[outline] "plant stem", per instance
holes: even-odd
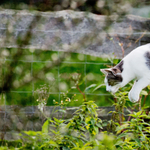
[[[85,94],[86,93],[83,93],[79,87],[78,83],[76,86],[76,87],[78,90],[83,96],[84,101],[86,101]]]
[[[133,114],[133,112],[135,109],[137,105],[136,104],[132,110],[131,108],[131,114]],[[132,116],[129,116],[127,121],[130,121],[131,117]]]
[[[141,109],[141,96],[139,99],[139,112]]]

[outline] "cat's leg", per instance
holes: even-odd
[[[141,90],[143,89],[150,84],[150,79],[144,78],[142,78],[140,79],[134,83],[134,84],[128,95],[129,98],[131,102],[137,102],[139,99]]]

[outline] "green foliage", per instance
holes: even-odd
[[[94,144],[95,145],[97,144],[93,142],[95,141],[94,140],[99,133],[99,130],[102,129],[102,121],[98,118],[97,111],[96,112],[97,105],[92,101],[88,101],[90,102],[84,102],[80,107],[75,113],[75,114],[72,119],[66,120],[58,119],[54,118],[52,119],[48,118],[45,122],[42,127],[42,131],[36,132],[32,131],[28,131],[24,132],[22,140],[23,144],[22,149],[28,148],[33,149],[48,149],[46,148],[53,149],[74,149],[74,150],[79,148],[84,149],[92,149]]]
[[[116,130],[118,135],[120,135],[116,138],[120,139],[121,138],[123,139],[122,144],[121,146],[119,142],[119,147],[130,150],[134,149],[149,150],[150,148],[150,141],[149,137],[150,129],[150,124],[146,122],[145,123],[145,119],[150,119],[150,116],[146,115],[145,112],[141,111],[137,111],[139,112],[134,112],[134,113],[129,115],[133,117],[132,118],[131,121],[123,122],[124,123],[120,126],[118,126]]]
[[[140,150],[150,150],[150,142],[149,138],[150,130],[150,125],[149,123],[150,117],[147,110],[134,111],[130,111],[127,120],[124,116],[125,101],[127,101],[126,92],[121,92],[116,94],[115,112],[109,112],[112,113],[112,119],[105,124],[102,120],[98,118],[97,109],[97,105],[92,101],[84,101],[77,111],[74,113],[73,117],[67,120],[54,118],[47,118],[42,127],[42,131],[23,131],[21,135],[21,139],[12,146],[11,144],[11,149],[26,150],[24,149],[39,150],[48,150],[46,149],[59,150],[61,149],[66,150],[95,150],[99,149],[106,150],[131,150],[135,149]],[[4,150],[10,148],[7,143],[2,145]],[[108,129],[108,127],[113,126],[114,124],[115,128]],[[63,106],[62,109],[63,112]]]
[[[98,133],[100,128],[101,130],[102,128],[101,124],[102,122],[98,117],[96,110],[97,106],[93,101],[88,101],[90,102],[84,102],[84,104],[80,106],[80,109],[76,111],[76,115],[74,115],[74,116],[70,121],[67,126],[68,126],[68,129],[79,130],[81,134],[83,131],[83,134],[89,134],[87,135],[91,138],[90,139],[94,138]],[[87,133],[84,132],[86,131]]]
[[[139,103],[133,104],[128,100],[128,92],[132,85],[132,83],[129,84],[114,95],[114,98],[111,100],[114,106],[115,110],[110,112],[112,116],[111,119],[106,122],[102,121],[98,116],[97,110],[98,106],[94,101],[88,101],[88,96],[85,94],[88,92],[93,92],[97,91],[102,88],[105,84],[90,84],[86,89],[83,85],[85,84],[86,77],[82,78],[81,73],[73,73],[70,77],[74,85],[72,89],[62,93],[61,97],[61,101],[53,100],[53,104],[62,108],[58,110],[53,109],[53,114],[57,111],[61,111],[62,113],[66,113],[65,108],[71,103],[80,101],[81,104],[77,110],[74,114],[73,117],[67,120],[63,119],[63,117],[60,119],[50,117],[48,118],[43,112],[44,107],[48,101],[51,87],[44,85],[35,91],[34,96],[38,103],[38,107],[41,112],[46,119],[42,127],[42,131],[23,131],[20,139],[17,144],[13,146],[9,146],[6,144],[1,144],[3,150],[8,148],[22,150],[30,149],[33,150],[48,150],[46,149],[58,150],[62,149],[63,150],[96,150],[100,149],[105,150],[148,150],[150,149],[150,142],[149,138],[150,130],[150,126],[149,122],[150,118],[148,108],[145,108],[146,104],[146,100],[149,94],[148,91],[150,88],[144,89],[141,93]],[[77,90],[82,96],[80,99],[75,94],[69,95],[69,92],[73,89]]]

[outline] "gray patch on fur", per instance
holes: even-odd
[[[148,68],[150,69],[150,52],[146,52],[144,56],[146,58],[146,62],[145,62]]]
[[[123,81],[121,80],[123,80],[121,75],[114,75],[113,73],[109,73],[107,76],[108,84],[111,86],[113,86],[121,82]]]

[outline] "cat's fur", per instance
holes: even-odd
[[[105,69],[99,69],[105,74],[105,78],[106,90],[111,92],[113,93],[117,92],[118,89],[124,86],[131,81],[131,80],[136,79],[136,81],[133,86],[128,95],[129,99],[133,102],[137,102],[139,99],[139,97],[141,90],[150,84],[150,44],[147,44],[136,48],[120,61],[120,63],[115,66],[116,67]]]

